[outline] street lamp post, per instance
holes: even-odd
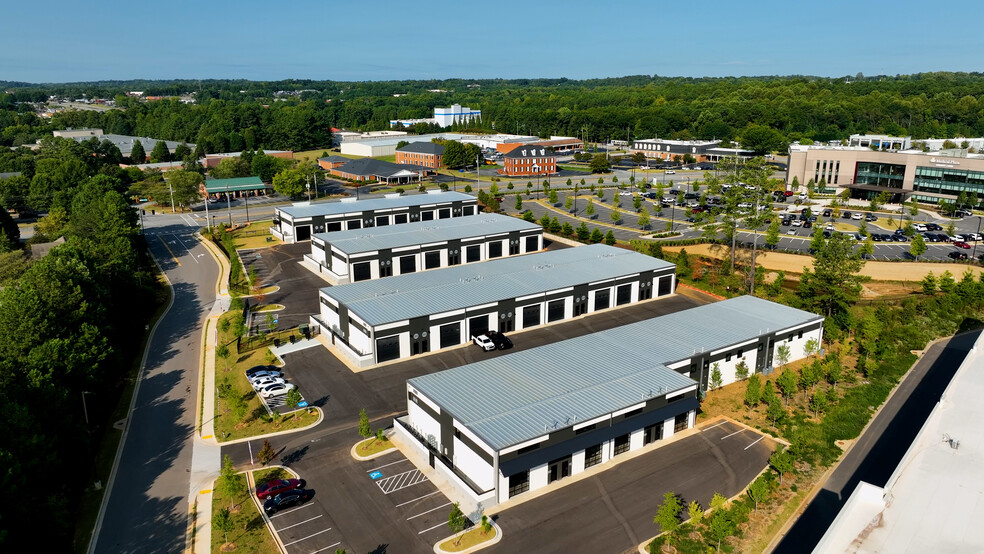
[[[209,231],[211,231],[211,226],[209,223],[209,207],[210,199],[207,187],[205,189],[205,201],[206,221]],[[203,186],[207,186],[203,184]],[[142,218],[141,221],[142,223]]]
[[[309,203],[311,199],[310,191],[311,189],[309,179],[306,175],[305,182],[307,193]]]
[[[227,183],[226,185],[226,190],[227,206],[229,217],[229,225],[231,229],[233,222],[231,208],[231,198],[229,188]]]
[[[89,420],[88,415],[85,394],[91,394],[91,391],[81,391],[83,406],[86,426],[87,432],[89,428]]]
[[[974,240],[974,247],[972,256],[975,261],[977,260],[976,251],[977,245],[979,241]],[[978,227],[977,234],[980,235],[981,229],[982,216],[979,215],[977,216],[978,220]]]
[[[173,194],[173,188],[170,182],[168,182],[168,186],[169,188],[172,207],[172,213],[175,213],[174,199]]]

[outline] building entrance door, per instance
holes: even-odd
[[[548,468],[548,484],[571,475],[571,456],[568,456],[549,463]]]

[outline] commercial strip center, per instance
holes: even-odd
[[[822,338],[823,317],[750,296],[740,297],[415,378],[407,382],[408,414],[395,420],[395,431],[418,451],[416,458],[425,459],[476,503],[486,508],[550,484],[694,426],[700,390],[705,390],[711,368],[717,365],[725,385],[735,380],[735,366],[743,360],[752,371],[767,369],[781,344],[790,347],[790,359],[804,358],[807,340]]]
[[[468,218],[456,218],[414,222],[401,225],[316,234],[311,241],[311,253],[303,258],[305,265],[335,285],[406,274],[539,251],[543,248],[542,229],[540,225],[500,214],[481,214]]]
[[[281,241],[288,243],[310,240],[313,234],[328,232],[401,224],[413,221],[424,221],[476,215],[478,210],[476,197],[467,194],[455,192],[430,191],[425,194],[405,195],[396,194],[363,200],[355,199],[304,205],[300,204],[276,209],[271,233]]]

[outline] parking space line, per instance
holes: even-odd
[[[342,543],[338,542],[337,542],[329,546],[312,552],[311,554],[316,554],[335,547]]]
[[[448,522],[443,522],[424,530],[418,532],[418,536],[419,535],[429,531],[433,530],[439,527],[446,526]]]
[[[278,532],[286,530],[303,524],[314,520],[323,517],[323,514],[320,514],[316,516],[307,520],[282,528],[278,529],[276,529]]]
[[[757,440],[747,446],[744,450],[747,450],[753,446],[757,443],[764,439],[764,436],[760,436]]]
[[[447,503],[432,509],[413,516],[407,518],[407,521],[411,521],[410,520],[435,511],[445,507],[451,505],[451,502],[447,502]]]
[[[723,437],[722,438],[721,440],[723,440],[737,434],[741,433],[746,430],[745,429],[741,429],[737,431]]]
[[[703,432],[705,432],[709,430],[725,424],[728,421],[721,421],[719,423],[701,430]]]
[[[418,469],[414,469],[391,477],[389,477],[376,482],[379,487],[385,494],[389,494],[429,480]]]
[[[323,530],[303,538],[294,541],[290,543],[285,543],[284,545],[285,549],[286,547],[308,539],[332,530],[332,528],[328,528]]]
[[[305,508],[312,506],[314,505],[310,503],[309,503],[286,511],[277,513],[272,516],[270,516],[270,519],[296,511]]]
[[[440,493],[440,491],[438,490],[431,493],[422,496],[412,500],[396,505],[396,507],[401,507],[405,505],[409,504]]]
[[[409,461],[409,460],[405,458],[400,460],[372,469],[368,470],[367,473],[371,473],[380,469],[393,465]]]

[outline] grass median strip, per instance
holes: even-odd
[[[262,516],[250,496],[253,492],[248,489],[246,474],[236,474],[239,493],[229,497],[218,487],[213,491],[212,502],[212,521],[213,527],[210,551],[214,553],[231,551],[261,554],[279,554],[279,549],[267,529]],[[222,516],[217,516],[221,510],[229,510],[227,529],[223,531],[215,521],[221,521]]]

